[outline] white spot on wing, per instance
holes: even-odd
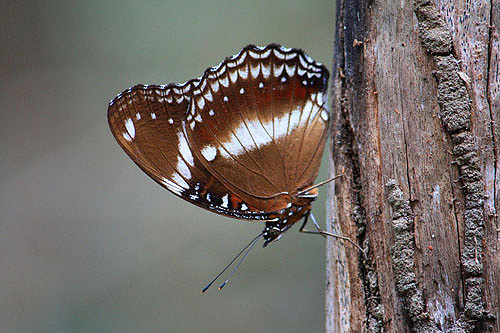
[[[204,96],[207,101],[211,102],[213,101],[213,97],[210,91],[207,91]]]
[[[241,68],[238,69],[238,72],[241,78],[243,79],[247,79],[248,77],[248,69],[246,65],[245,67]]]
[[[173,124],[174,122],[172,118],[169,118],[168,120],[169,124]]]
[[[129,134],[125,132],[124,131],[123,136],[125,139],[126,140],[130,142],[132,141],[132,139],[129,135]]]
[[[325,96],[322,92],[318,92],[317,96],[316,97],[316,102],[320,105],[322,105],[324,102],[324,98],[325,100],[326,94]]]
[[[313,59],[308,55],[304,53],[304,56],[306,60],[310,63],[314,63]]]
[[[290,123],[289,125],[290,131],[298,127],[301,117],[301,113],[302,115],[300,108],[297,108],[291,112],[290,119]]]
[[[273,67],[274,69],[274,75],[275,77],[279,77],[282,73],[284,68],[284,64],[282,64],[279,66],[278,67],[275,63]]]
[[[309,122],[307,126],[308,126],[314,122],[317,118],[318,114],[320,114],[320,110],[321,111],[325,109],[320,107],[316,104],[313,104],[312,110],[311,110],[310,114],[311,114],[309,118]]]
[[[225,78],[220,78],[220,82],[222,86],[227,87],[229,86],[229,81],[227,77],[223,77]]]
[[[225,158],[231,158],[229,154],[233,156],[242,154],[247,151],[242,147],[242,143],[247,150],[252,150],[254,146],[261,147],[272,143],[272,137],[267,133],[272,133],[273,125],[272,120],[261,122],[258,120],[247,120],[246,124],[240,123],[237,127],[233,129],[234,133],[225,141],[221,141],[221,143],[225,149],[220,149],[221,156]],[[290,132],[297,127],[300,117],[300,109],[298,108],[292,112],[291,115],[287,114],[274,118],[274,136],[276,140],[286,136],[288,128]],[[306,111],[311,112],[312,103],[310,102],[304,106],[310,108]],[[305,111],[302,119],[307,119]],[[253,134],[250,136],[249,130]]]
[[[260,82],[259,84],[259,88],[263,88],[264,86],[263,82]]]
[[[230,136],[229,140],[228,140],[221,142],[224,147],[224,148],[220,147],[219,150],[220,153],[224,158],[231,159],[231,155],[230,154],[234,155],[238,155],[242,153],[244,150],[237,138],[232,134],[230,134]]]
[[[260,72],[260,68],[258,64],[254,65],[255,64],[250,64],[250,67],[251,75],[253,78],[257,78]]]
[[[273,52],[275,56],[279,59],[285,59],[285,55],[278,50],[276,49],[274,49]]]
[[[192,155],[191,150],[182,131],[178,133],[179,146],[178,148],[180,153],[185,160],[192,166],[194,166],[193,156]],[[187,177],[185,178],[189,178],[191,177]]]
[[[271,73],[270,72],[270,66],[271,68],[270,64],[261,64],[261,70],[264,78],[268,79]]]
[[[205,80],[203,80],[203,81],[200,86],[199,86],[202,91],[205,91],[206,85],[207,85],[207,81]]]
[[[217,92],[219,89],[219,82],[217,81],[215,81],[210,84],[211,88],[214,93],[218,93]]]
[[[271,51],[273,50],[270,49],[266,50],[266,51],[262,53],[260,58],[263,59],[268,58],[271,53]]]
[[[303,108],[303,113],[306,119],[307,118],[311,116],[308,116],[312,113],[313,105],[313,104],[309,98]]]
[[[244,203],[242,203],[241,206],[241,210],[244,211],[248,209],[248,206]]]
[[[253,50],[249,50],[248,52],[250,56],[254,59],[259,59],[260,57],[260,55],[254,51]]]
[[[222,202],[221,206],[225,208],[228,208],[228,202],[229,204],[228,198],[228,194],[227,194],[223,196],[222,199],[223,202]]]
[[[328,121],[329,117],[328,112],[326,110],[322,110],[321,114],[321,118],[325,121]]]
[[[217,68],[216,75],[216,76],[220,76],[226,71],[226,67],[221,65],[223,64],[221,63],[220,63],[215,67]]]
[[[201,153],[205,158],[206,160],[210,162],[214,160],[217,154],[217,150],[215,147],[211,146],[207,146],[202,149],[201,148]]]
[[[151,113],[151,117],[152,119],[156,119],[156,114],[155,113]]]
[[[224,96],[223,100],[224,102],[228,102],[228,97],[226,96]]]
[[[187,179],[191,179],[191,173],[189,168],[180,155],[179,157],[178,155],[177,162],[177,167],[176,165],[177,170],[183,177]]]
[[[165,177],[163,177],[161,181],[167,188],[175,193],[180,195],[183,189],[182,187],[175,183]],[[186,185],[186,189],[189,187],[182,178],[180,178],[185,185]]]
[[[246,57],[246,53],[242,53],[238,59],[237,59],[236,63],[237,65],[241,65],[244,61]]]
[[[302,56],[300,56],[299,59],[300,63],[303,68],[307,68],[308,66],[308,64]]]
[[[244,94],[245,92],[244,88],[241,88],[239,92],[241,93],[239,94]]]
[[[288,132],[288,128],[289,114],[285,114],[281,117],[277,118],[274,119],[274,137],[277,138],[281,138],[286,136]]]
[[[139,120],[141,119],[141,116],[139,112],[137,113],[136,114],[136,119]]]
[[[194,116],[196,112],[196,107],[194,102],[190,104],[190,106],[189,110],[191,114],[192,115]]]
[[[128,118],[125,123],[125,124],[127,131],[132,139],[135,138],[135,127],[131,118]]]
[[[205,105],[205,102],[203,98],[199,98],[197,101],[198,107],[201,109],[203,109]]]
[[[177,172],[174,172],[171,177],[174,182],[185,189],[189,189],[189,185],[188,184]]]
[[[212,109],[209,111],[209,115],[212,116],[215,114],[213,110]]]
[[[229,77],[230,75],[231,82],[235,83],[237,81],[238,77],[238,71],[236,70],[231,71],[230,69],[229,73]]]

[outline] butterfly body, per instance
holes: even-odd
[[[325,106],[328,72],[324,66],[315,62],[299,49],[285,49],[275,43],[265,47],[247,46],[235,56],[225,59],[219,66],[207,69],[201,77],[182,84],[156,85],[138,85],[123,92],[110,103],[108,110],[108,122],[115,139],[138,166],[158,183],[176,195],[200,207],[222,215],[239,219],[265,222],[266,226],[262,234],[266,245],[308,214],[317,195],[317,189],[309,190],[318,174],[321,157],[327,135],[329,116]]]

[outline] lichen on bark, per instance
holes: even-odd
[[[397,291],[402,297],[412,325],[413,332],[437,332],[438,330],[426,311],[422,291],[418,288],[415,270],[415,252],[414,223],[411,209],[409,204],[404,198],[403,193],[394,179],[386,183],[386,197],[391,207],[392,227],[394,236],[394,240],[391,249],[391,257],[394,276]]]
[[[484,236],[484,182],[479,163],[478,154],[470,129],[471,125],[471,100],[464,82],[459,74],[458,60],[453,56],[451,33],[434,2],[427,0],[413,0],[414,10],[417,17],[419,26],[419,37],[423,46],[431,56],[436,67],[434,74],[437,84],[437,99],[440,107],[439,114],[444,128],[453,141],[453,151],[460,176],[459,178],[464,199],[465,210],[463,215],[464,225],[464,245],[462,251],[462,275],[465,282],[465,297],[464,312],[456,326],[456,330],[472,331],[477,320],[484,319],[486,312],[482,298],[484,294],[484,285],[482,257]]]

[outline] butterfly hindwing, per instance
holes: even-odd
[[[112,132],[119,144],[139,167],[158,183],[178,196],[199,206],[221,214],[244,219],[262,220],[268,218],[265,214],[246,203],[228,190],[215,178],[206,169],[193,153],[189,142],[183,131],[183,125],[189,103],[189,92],[192,87],[193,81],[184,85],[156,86],[145,86],[139,85],[125,91],[112,101],[108,109],[108,121]]]

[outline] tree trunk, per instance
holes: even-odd
[[[500,84],[499,53],[500,5],[497,0],[456,0],[368,1],[338,0],[337,5],[337,22],[333,79],[332,174],[345,174],[330,189],[329,230],[348,236],[366,250],[366,257],[353,247],[336,239],[329,239],[327,258],[327,332],[500,332],[500,228],[497,213],[500,200],[500,174],[498,168],[500,128]]]

